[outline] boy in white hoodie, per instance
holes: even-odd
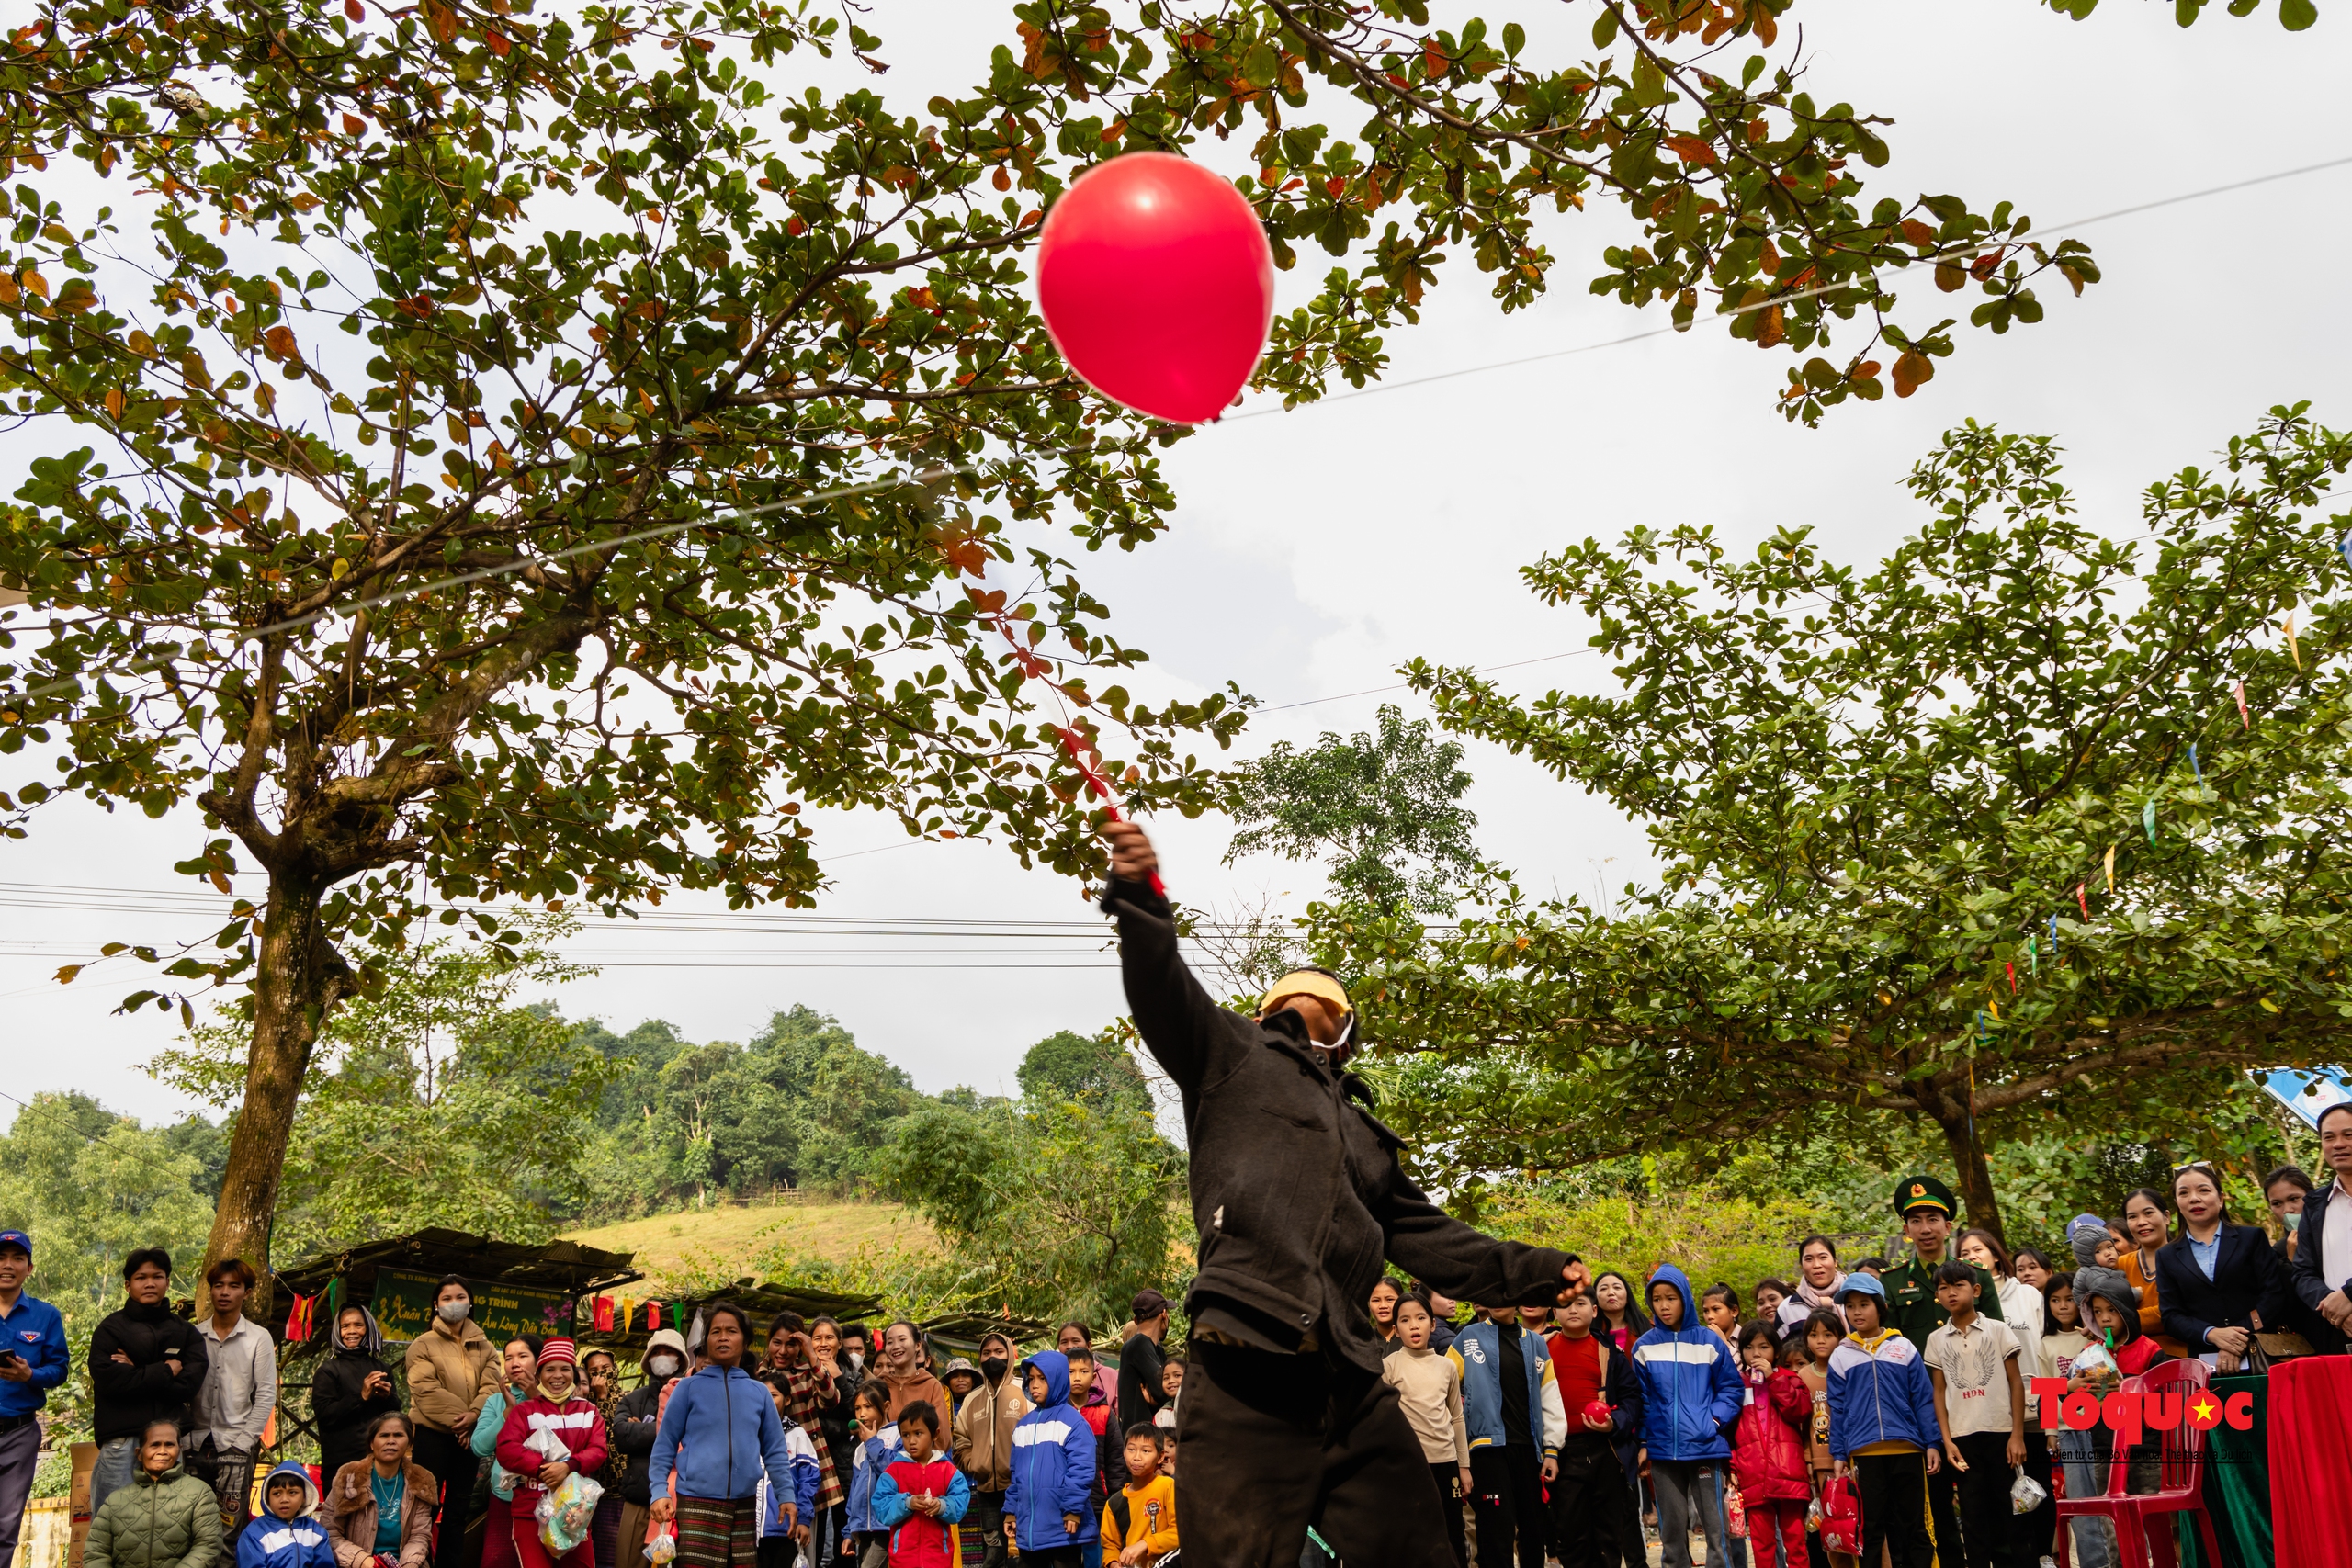
[[[1400,1404],[1430,1464],[1456,1568],[1466,1568],[1463,1508],[1469,1471],[1469,1449],[1459,1370],[1451,1358],[1437,1354],[1432,1346],[1433,1319],[1426,1303],[1409,1295],[1398,1303],[1395,1325],[1403,1348],[1383,1359],[1382,1380],[1396,1389]]]

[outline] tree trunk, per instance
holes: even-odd
[[[1964,1211],[1966,1225],[1988,1230],[2007,1247],[2002,1218],[1990,1174],[1985,1151],[1976,1133],[1966,1104],[1947,1105],[1935,1116],[1952,1156],[1957,1178],[1955,1185]]]
[[[322,887],[274,874],[260,927],[253,998],[254,1015],[245,1093],[231,1145],[204,1263],[241,1257],[259,1277],[246,1311],[258,1321],[267,1322],[273,1292],[270,1241],[291,1124],[316,1035],[330,1010],[348,991],[352,974],[319,927]]]

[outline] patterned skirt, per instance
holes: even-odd
[[[703,1499],[683,1496],[676,1499],[677,1568],[753,1568],[757,1559],[757,1512],[755,1497],[734,1499]]]

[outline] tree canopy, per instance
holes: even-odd
[[[973,89],[909,114],[871,88],[804,89],[794,56],[851,54],[880,72],[879,39],[811,0],[663,0],[543,12],[526,0],[38,0],[0,56],[9,253],[0,269],[0,391],[38,457],[0,525],[0,574],[30,597],[0,630],[0,749],[65,764],[0,798],[8,833],[60,792],[160,815],[193,803],[217,836],[177,869],[218,883],[255,864],[267,886],[128,1002],[185,1007],[198,984],[248,987],[253,1046],[210,1251],[266,1260],[284,1147],[317,1031],[426,917],[509,900],[636,907],[679,886],[802,905],[820,887],[807,807],[880,807],[918,833],[996,832],[1023,858],[1071,873],[1099,866],[1055,724],[1103,749],[1137,807],[1200,811],[1216,789],[1189,747],[1230,739],[1241,713],[1227,695],[1152,706],[1119,683],[1138,662],[1050,540],[1133,547],[1162,529],[1173,502],[1156,453],[1181,435],[1088,394],[1062,367],[1028,300],[1022,258],[1069,178],[1107,155],[1244,136],[1253,202],[1285,267],[1314,247],[1337,259],[1314,298],[1280,318],[1255,385],[1294,402],[1373,377],[1444,268],[1468,259],[1507,310],[1538,299],[1556,265],[1535,219],[1613,199],[1640,231],[1604,250],[1594,288],[1695,324],[1704,298],[1728,331],[1791,361],[1781,406],[1807,422],[1845,399],[1910,393],[1954,347],[1953,320],[1894,319],[1896,275],[1921,267],[1996,333],[2041,315],[2035,282],[2097,280],[2081,243],[2044,243],[2007,202],[1863,194],[1887,118],[1805,91],[1783,0],[1601,0],[1586,63],[1533,61],[1517,23],[1432,26],[1421,0],[1239,0],[1206,6],[1025,0]]]
[[[1231,812],[1241,827],[1230,844],[1226,863],[1249,853],[1270,850],[1292,860],[1321,857],[1339,896],[1386,908],[1442,912],[1452,909],[1459,886],[1479,869],[1471,834],[1476,817],[1459,803],[1471,784],[1459,743],[1440,740],[1428,720],[1405,721],[1397,705],[1383,704],[1376,716],[1377,734],[1360,732],[1348,739],[1329,731],[1306,751],[1278,741],[1265,755],[1233,767]]]
[[[2352,1056],[2347,872],[2336,849],[2352,827],[2352,621],[2344,608],[2346,515],[2324,510],[2352,446],[2298,406],[2277,408],[2208,468],[2187,467],[2146,490],[2138,529],[2086,526],[2062,479],[2056,442],[1969,424],[1951,432],[1909,476],[1926,521],[1867,575],[1823,558],[1805,528],[1782,529],[1737,559],[1702,525],[1630,531],[1615,548],[1588,539],[1526,570],[1538,595],[1589,615],[1622,691],[1515,700],[1473,672],[1417,663],[1408,672],[1452,731],[1490,739],[1615,805],[1645,828],[1662,871],[1612,908],[1530,899],[1498,877],[1456,931],[1327,906],[1317,937],[1359,973],[1369,1036],[1387,1059],[1392,1114],[1453,1169],[1557,1168],[1633,1147],[1871,1134],[1877,1118],[1910,1117],[1941,1134],[1972,1217],[1999,1229],[1986,1147],[2060,1122],[2164,1138],[2247,1066],[2338,1064]]]
[[[1145,1078],[1127,1044],[1132,1034],[1114,1026],[1090,1036],[1065,1030],[1041,1040],[1025,1053],[1016,1075],[1023,1099],[1039,1104],[1062,1101],[1119,1111],[1149,1112],[1152,1100]]]

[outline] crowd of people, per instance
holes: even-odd
[[[1175,1553],[1186,1359],[1169,1348],[1170,1301],[1146,1290],[1115,1332],[1065,1323],[1047,1349],[990,1333],[970,1359],[946,1359],[907,1320],[882,1328],[706,1303],[689,1331],[655,1331],[628,1369],[609,1349],[525,1333],[496,1344],[474,1320],[469,1282],[449,1276],[396,1374],[368,1308],[342,1306],[310,1383],[319,1464],[281,1463],[253,1487],[279,1387],[277,1344],[243,1310],[255,1276],[236,1258],[205,1270],[205,1309],[183,1318],[167,1303],[172,1260],[150,1249],[124,1260],[125,1303],[97,1325],[85,1354],[96,1446],[85,1568],[624,1568],[674,1559],[685,1568],[940,1568],[954,1563],[1131,1568]],[[2043,1379],[2101,1393],[2169,1358],[2199,1358],[2219,1376],[2291,1354],[2345,1354],[2352,1304],[2352,1104],[2321,1118],[2328,1185],[2281,1168],[2262,1193],[2286,1240],[2230,1218],[2221,1172],[2199,1161],[2128,1196],[2117,1216],[2079,1215],[2048,1251],[1964,1227],[1951,1190],[1930,1174],[1906,1178],[1894,1193],[1908,1255],[1843,1261],[1831,1237],[1804,1237],[1788,1279],[1696,1284],[1671,1260],[1600,1274],[1559,1305],[1457,1303],[1416,1281],[1383,1277],[1361,1305],[1391,1393],[1429,1463],[1452,1552],[1463,1568],[1603,1568],[1644,1564],[1653,1529],[1666,1565],[1685,1564],[1695,1535],[1709,1564],[1800,1568],[2037,1568],[2056,1548],[2055,1495],[2101,1492],[2117,1459],[2107,1429],[2054,1429],[2032,1390]],[[37,1415],[71,1368],[60,1315],[28,1292],[32,1238],[0,1230],[0,1555],[12,1551],[40,1441]],[[2086,1568],[2127,1568],[2102,1520],[2073,1521],[2072,1557]],[[548,1522],[581,1498],[576,1540]],[[2122,1456],[2138,1486],[2145,1453]]]
[[[1615,1568],[1645,1564],[1649,1529],[1668,1568],[1689,1564],[1691,1537],[1703,1540],[1706,1563],[1760,1568],[2041,1568],[2054,1560],[2058,1497],[2107,1492],[2117,1459],[2109,1429],[2049,1425],[2035,1383],[2104,1394],[2164,1360],[2188,1357],[2225,1376],[2298,1354],[2346,1354],[2352,1315],[2352,1104],[2321,1118],[2322,1145],[2333,1179],[2324,1190],[2291,1166],[2265,1178],[2262,1200],[2288,1234],[2280,1240],[2228,1217],[2221,1172],[2200,1161],[2173,1171],[2169,1190],[2134,1190],[2115,1217],[2076,1216],[2061,1249],[2011,1248],[1987,1229],[1955,1229],[1960,1208],[1950,1187],[1929,1174],[1906,1178],[1894,1196],[1910,1254],[1898,1267],[1877,1256],[1842,1262],[1833,1238],[1810,1235],[1794,1249],[1795,1278],[1694,1286],[1674,1263],[1596,1275],[1590,1294],[1558,1307],[1480,1308],[1458,1329],[1455,1304],[1424,1287],[1383,1280],[1366,1302],[1401,1404],[1438,1478],[1445,1525],[1464,1562],[1463,1503],[1475,1527],[1478,1568]],[[2071,1559],[2086,1568],[2129,1568],[2105,1519],[2074,1519]],[[2156,1438],[2146,1435],[2122,1455],[2131,1492],[2154,1491]]]

